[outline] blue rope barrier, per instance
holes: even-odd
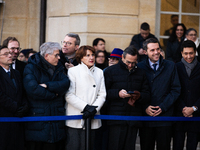
[[[139,121],[200,121],[200,117],[161,117],[141,116],[125,116],[107,115],[98,115],[94,116],[94,119],[112,120],[122,120]],[[42,121],[53,121],[70,120],[75,120],[82,119],[82,115],[73,115],[71,116],[46,116],[28,117],[21,117],[23,118],[17,117],[0,117],[0,122],[25,122]]]

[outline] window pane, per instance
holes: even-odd
[[[173,25],[174,27],[178,22],[178,15],[168,14],[161,14],[160,27],[160,35],[169,35],[171,33],[172,29]]]
[[[161,11],[171,11],[178,12],[179,8],[179,0],[161,0]]]
[[[165,52],[166,50],[166,49],[168,38],[166,39],[160,38],[159,40],[161,47]]]
[[[200,4],[199,0],[186,0],[188,1],[184,0],[182,2],[182,10],[183,12],[192,13],[199,13],[200,11],[199,2]]]
[[[187,29],[189,28],[193,28],[197,30],[197,31],[199,35],[199,16],[189,16],[183,15],[182,18],[182,24],[183,22]]]

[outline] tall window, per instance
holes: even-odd
[[[158,38],[160,41],[161,45],[165,51],[166,47],[167,40],[169,37],[169,35],[173,26],[173,22],[174,23],[178,21],[178,23],[182,23],[186,26],[187,30],[189,28],[193,28],[197,30],[198,34],[197,34],[199,39],[200,37],[200,0],[157,0],[157,8],[156,13],[157,11],[156,20],[156,31],[155,33]]]

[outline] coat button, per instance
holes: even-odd
[[[93,87],[96,87],[96,85],[93,85]]]

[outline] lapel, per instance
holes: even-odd
[[[181,61],[181,69],[180,67],[182,74],[183,74],[185,79],[188,79],[189,78],[187,73],[186,70],[186,69],[183,63]],[[192,76],[192,71],[191,74]]]
[[[1,76],[2,76],[4,80],[5,78],[5,80],[12,88],[16,90],[16,88],[12,80],[2,67],[0,67]],[[13,72],[11,69],[11,76]]]
[[[199,76],[199,72],[200,66],[198,62],[197,64],[194,68],[191,73],[190,78],[191,79],[197,76]]]

